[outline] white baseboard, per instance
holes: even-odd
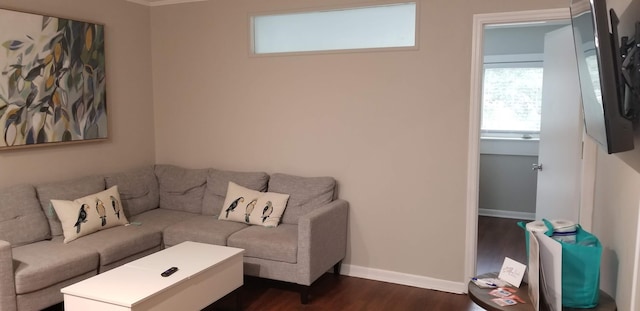
[[[535,220],[535,213],[522,212],[510,211],[490,209],[479,208],[478,212],[479,216],[484,216],[504,218],[518,219],[529,220]]]
[[[403,285],[435,290],[458,294],[462,294],[467,292],[467,283],[465,282],[461,283],[426,277],[390,271],[345,264],[343,264],[341,270],[341,274],[349,276]]]

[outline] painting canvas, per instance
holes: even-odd
[[[0,9],[0,148],[7,148],[65,142],[76,142],[107,138],[107,116],[105,78],[104,25]]]

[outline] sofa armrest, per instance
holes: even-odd
[[[339,199],[316,209],[309,213],[300,217],[298,224],[298,284],[309,285],[346,256],[348,216],[348,202]]]
[[[0,310],[14,311],[17,310],[15,290],[15,284],[14,269],[11,244],[6,241],[0,240]]]

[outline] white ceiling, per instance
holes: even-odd
[[[206,0],[125,0],[127,1],[135,3],[142,5],[151,6],[158,6],[175,4],[182,3],[195,2],[204,1],[208,1]]]

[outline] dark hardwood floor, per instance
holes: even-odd
[[[353,311],[359,310],[374,311],[380,310],[421,311],[477,311],[484,310],[470,301],[467,295],[452,294],[438,291],[345,276],[336,276],[332,274],[324,274],[311,288],[311,302],[306,305],[300,304],[300,299],[295,287],[287,283],[248,277],[238,296],[229,295],[204,310],[209,311],[220,311],[235,310],[236,298],[239,300],[243,311],[330,310]],[[480,216],[478,226],[478,273],[493,272],[500,269],[505,256],[526,264],[524,231],[516,225],[517,220]],[[62,304],[46,311],[63,310]]]
[[[495,272],[499,271],[506,256],[526,265],[528,263],[526,254],[525,237],[524,230],[517,226],[518,221],[530,222],[526,220],[522,220],[502,218],[479,216],[478,221],[478,236],[477,259],[477,273],[478,275],[490,272]]]
[[[243,311],[311,310],[372,311],[400,310],[405,311],[419,310],[440,311],[476,311],[485,310],[472,303],[467,295],[453,294],[419,288],[344,276],[336,276],[332,274],[326,274],[315,282],[311,290],[311,302],[306,305],[301,305],[298,294],[290,284],[252,278],[247,278],[243,287],[240,298]],[[232,295],[223,299],[206,309],[206,311],[221,311],[234,310],[235,297]]]

